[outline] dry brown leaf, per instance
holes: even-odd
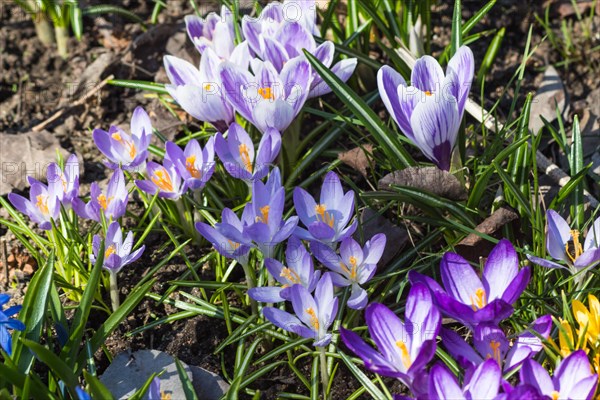
[[[373,146],[370,144],[366,144],[366,145],[349,150],[338,154],[338,159],[356,170],[366,177],[367,175],[367,169],[370,164],[368,155],[372,155],[373,150]]]
[[[453,200],[465,200],[468,195],[467,191],[456,177],[446,171],[441,170],[435,167],[410,167],[403,170],[396,171],[385,176],[377,183],[380,190],[392,190],[391,185],[406,186],[426,191],[438,196]]]

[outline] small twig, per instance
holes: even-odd
[[[46,126],[60,117],[68,110],[74,107],[84,104],[88,99],[94,95],[108,83],[108,81],[114,79],[114,75],[111,74],[82,97],[71,105],[64,108],[58,111],[50,117],[41,123],[32,128],[32,132],[38,132],[44,129]]]
[[[2,237],[1,243],[2,241],[2,247],[3,263],[5,271],[5,280],[6,278],[5,284],[5,288],[8,289],[9,287],[9,276],[8,255],[6,239]]]

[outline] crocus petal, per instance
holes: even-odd
[[[350,308],[358,310],[363,309],[367,305],[368,301],[368,296],[366,290],[360,287],[358,284],[354,283],[352,286],[351,296],[349,298],[347,303]]]
[[[296,115],[293,107],[285,101],[280,99],[275,99],[274,101],[268,100],[260,100],[253,109],[251,120],[262,133],[271,128],[275,129],[282,132],[290,125]]]
[[[441,332],[442,343],[451,355],[456,358],[460,365],[465,369],[481,364],[484,360],[463,338],[454,331],[442,327]]]
[[[600,247],[600,217],[597,218],[589,229],[585,240],[583,249],[586,251],[590,249]]]
[[[502,295],[502,300],[509,304],[513,304],[520,296],[525,289],[530,279],[531,271],[529,267],[523,267],[519,272],[515,278],[509,284]]]
[[[575,389],[582,379],[586,378],[592,375],[590,371],[590,364],[586,354],[583,350],[579,350],[572,353],[562,361],[554,373],[554,381],[558,383],[558,385],[554,385],[560,388],[561,394],[566,395]]]
[[[573,386],[570,391],[565,393],[564,397],[570,399],[579,399],[592,400],[598,384],[598,375],[593,375],[586,378],[579,380],[576,385]],[[561,395],[563,391],[561,386]]]
[[[306,226],[310,225],[314,220],[316,214],[315,212],[315,208],[317,205],[313,197],[305,190],[299,187],[294,188],[293,197],[294,206],[297,214],[302,222]]]
[[[357,59],[353,58],[347,58],[349,59],[344,59],[338,62],[331,68],[331,72],[333,72],[340,80],[344,82],[348,81],[354,72],[356,68],[357,64]],[[331,92],[332,91],[328,84],[322,80],[319,76],[315,76],[311,84],[311,87],[308,98],[313,98],[318,97]]]
[[[483,284],[475,272],[465,259],[457,254],[449,252],[444,254],[440,264],[441,276],[445,288],[450,295],[464,304],[471,305],[475,303],[477,291],[484,289]]]
[[[314,334],[303,326],[299,319],[291,314],[276,308],[272,307],[264,307],[263,310],[263,315],[272,323],[278,327],[287,331],[299,334],[304,334],[300,336],[310,338],[314,338]]]
[[[365,343],[357,334],[349,330],[340,327],[340,334],[345,345],[359,357],[364,361],[366,367],[370,370],[381,375],[395,377],[399,376],[398,371],[394,364],[388,360],[370,346]]]
[[[400,74],[392,68],[388,66],[383,66],[379,71],[377,76],[379,93],[384,104],[394,120],[398,125],[402,131],[409,139],[413,140],[412,128],[410,122],[410,115],[406,115],[400,106],[401,101],[402,102],[406,100],[399,97],[398,87],[401,86],[406,87],[406,82]]]
[[[390,309],[383,305],[378,303],[372,303],[367,308],[365,312],[365,317],[370,335],[386,359],[392,361],[394,365],[400,367],[404,365],[400,354],[400,350],[396,343],[399,340],[407,338],[406,330],[403,323],[400,320]]]
[[[436,363],[431,369],[429,377],[429,397],[437,399],[457,399],[455,400],[465,399],[462,390],[458,384],[455,376],[441,363]]]
[[[576,269],[580,270],[591,267],[600,262],[600,248],[591,248],[582,254],[575,260],[574,265]]]
[[[312,329],[316,331],[315,327],[311,322],[315,322],[312,317],[307,310],[311,310],[316,314],[318,310],[317,304],[306,288],[301,285],[293,285],[291,291],[292,305],[295,313],[302,322],[307,326],[312,327]]]
[[[284,301],[280,294],[283,288],[280,287],[255,287],[257,288],[252,288],[248,290],[248,294],[253,300],[268,303],[275,303]]]
[[[292,58],[303,55],[302,50],[305,49],[311,52],[311,53],[315,51],[316,47],[315,41],[311,32],[307,31],[303,25],[296,21],[286,21],[277,32],[275,36],[276,40],[284,46],[290,58]]]
[[[200,87],[203,83],[200,78],[198,69],[190,63],[182,59],[172,56],[167,55],[163,59],[164,64],[167,75],[171,83],[176,86],[193,85]]]
[[[386,243],[387,239],[385,234],[380,233],[373,236],[365,245],[366,249],[366,253],[365,258],[363,262],[366,264],[374,264],[378,263],[383,254],[385,250]]]
[[[554,384],[547,371],[542,366],[532,359],[528,359],[523,363],[519,372],[521,381],[533,386],[541,393],[548,395],[554,390]]]
[[[570,228],[566,221],[557,213],[553,210],[548,210],[547,213],[547,241],[546,241],[548,253],[555,259],[566,261],[567,260],[566,249],[566,245],[571,238]]]
[[[413,68],[411,76],[411,84],[423,92],[438,93],[445,76],[443,71],[436,59],[430,56],[426,55],[417,60]]]
[[[529,255],[526,255],[529,261],[536,264],[546,268],[556,268],[569,269],[565,266],[552,261],[541,258],[534,256],[527,254]]]
[[[246,119],[253,122],[252,107],[251,102],[247,95],[246,91],[250,88],[255,86],[253,78],[248,71],[244,70],[231,62],[222,62],[220,70],[220,76],[227,101]]]
[[[451,94],[458,100],[458,108],[460,117],[462,117],[464,109],[470,90],[474,73],[474,59],[473,54],[469,47],[465,46],[461,46],[450,60],[447,67],[448,72],[452,71],[456,77],[456,81],[454,86],[457,90]]]
[[[470,394],[472,399],[493,399],[498,393],[502,375],[499,365],[492,359],[488,359],[477,368],[465,388]]]
[[[280,75],[284,90],[286,102],[292,106],[295,116],[299,113],[307,98],[310,85],[312,79],[311,74],[311,68],[309,62],[303,58],[299,57],[287,63],[283,68]]]
[[[265,61],[271,62],[277,71],[281,71],[284,65],[290,58],[284,46],[277,41],[268,37],[263,38],[264,42],[264,53]]]
[[[497,298],[501,298],[505,290],[518,274],[518,259],[517,254],[512,245],[508,240],[504,239],[498,243],[490,253],[485,264],[483,274],[484,279],[483,284],[489,301]]]

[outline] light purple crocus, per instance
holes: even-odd
[[[182,177],[178,174],[174,164],[167,159],[163,159],[163,165],[151,161],[148,163],[146,168],[148,179],[144,180],[136,180],[135,182],[139,189],[149,194],[153,195],[158,192],[158,197],[174,200],[179,199],[188,189],[186,182],[183,181]]]
[[[308,96],[312,79],[311,69],[307,60],[296,58],[286,63],[279,74],[270,62],[265,62],[255,59],[251,61],[253,75],[245,69],[230,62],[222,62],[220,74],[226,98],[237,112],[264,133],[269,129],[273,128],[280,132],[284,131],[298,114],[303,106]]]
[[[4,305],[10,300],[10,295],[2,293],[0,296],[0,346],[10,357],[12,354],[12,339],[11,335],[8,331],[8,329],[24,331],[26,327],[24,323],[12,317],[22,309],[21,305],[12,306],[4,309]]]
[[[329,172],[325,177],[321,190],[319,203],[306,191],[299,187],[294,188],[293,199],[297,214],[304,225],[307,229],[297,227],[294,234],[304,240],[321,242],[333,248],[337,243],[352,235],[357,227],[357,220],[348,225],[354,214],[354,194],[352,190],[344,193],[340,180],[335,172]]]
[[[583,247],[580,241],[580,232],[575,229],[571,229],[568,224],[558,213],[553,210],[547,210],[547,225],[546,244],[547,250],[551,257],[568,265],[565,266],[556,262],[528,255],[528,259],[534,263],[547,268],[565,268],[570,270],[574,274],[595,266],[600,262],[600,218],[596,219],[590,228],[584,242]]]
[[[139,171],[143,169],[148,153],[148,148],[152,135],[152,127],[150,119],[148,115],[142,107],[138,106],[134,111],[131,121],[131,135],[117,127],[111,126],[108,132],[101,129],[95,129],[93,132],[93,138],[96,145],[108,160],[106,164],[110,169],[122,168],[129,171]]]
[[[477,325],[474,330],[473,335],[474,348],[467,344],[463,338],[453,330],[442,328],[441,332],[442,342],[448,351],[459,363],[469,373],[479,365],[489,358],[493,359],[502,368],[504,373],[508,373],[521,365],[524,361],[540,352],[543,348],[541,338],[548,339],[552,326],[552,320],[551,315],[545,315],[533,322],[530,330],[536,333],[525,331],[518,335],[511,346],[504,332],[497,326],[487,323]]]
[[[166,144],[166,151],[165,158],[173,163],[179,176],[181,176],[186,186],[192,190],[199,190],[203,188],[211,177],[215,169],[214,152],[214,136],[211,136],[203,149],[197,140],[193,139],[188,142],[184,150],[169,140]]]
[[[47,174],[48,184],[51,185],[55,184],[58,185],[57,196],[65,208],[70,208],[74,200],[77,198],[79,190],[79,162],[76,155],[74,154],[69,156],[62,169],[55,163],[51,163],[48,167]]]
[[[57,221],[60,216],[60,206],[59,195],[62,189],[60,184],[50,182],[49,187],[33,178],[28,177],[28,180],[31,185],[29,199],[14,193],[8,194],[8,198],[15,208],[27,216],[33,221],[39,225],[40,229],[47,230],[52,230],[52,220]]]
[[[295,315],[289,313],[274,307],[267,307],[263,308],[263,313],[266,319],[278,327],[287,331],[295,333],[302,337],[314,339],[313,345],[317,347],[323,347],[330,343],[332,335],[328,331],[329,328],[336,316],[338,308],[338,299],[334,296],[333,285],[330,275],[327,273],[321,277],[316,286],[314,296],[314,298],[305,287],[299,284],[293,285],[290,290],[291,301]]]
[[[236,123],[232,123],[228,131],[226,140],[219,132],[215,137],[215,151],[223,163],[225,168],[230,175],[236,178],[248,181],[254,181],[264,178],[268,173],[271,165],[279,153],[281,146],[281,135],[276,129],[268,129],[263,135],[259,144],[258,148],[255,153],[254,144],[249,135],[241,126]]]
[[[287,262],[285,266],[275,259],[271,258],[265,259],[265,265],[269,273],[282,286],[272,286],[260,287],[249,289],[248,294],[253,300],[269,303],[274,303],[281,302],[286,300],[291,301],[291,287],[297,284],[304,286],[310,294],[313,292],[321,275],[321,271],[315,271],[312,258],[310,254],[299,239],[293,236],[287,241],[286,256]]]
[[[187,33],[190,39],[194,44],[200,54],[204,55],[206,48],[213,50],[221,59],[229,59],[235,47],[235,38],[234,17],[230,9],[223,4],[220,15],[214,12],[209,13],[204,19],[195,15],[186,15],[185,20]]]
[[[365,317],[369,332],[379,351],[377,351],[367,344],[355,333],[343,328],[339,329],[345,345],[363,360],[367,369],[381,375],[398,378],[415,393],[421,393],[424,389],[417,387],[427,381],[423,379],[426,375],[425,367],[434,356],[436,348],[436,338],[441,325],[441,315],[433,303],[431,293],[425,285],[418,283],[412,286],[407,297],[404,323],[388,308],[384,304],[372,303],[366,308]],[[419,385],[412,384],[420,381]]]
[[[486,322],[490,322],[497,325],[500,321],[510,316],[513,311],[512,305],[519,297],[529,282],[530,276],[530,268],[526,267],[519,270],[519,260],[512,244],[504,238],[494,248],[485,262],[482,279],[478,275],[464,258],[457,254],[450,252],[445,253],[440,264],[441,276],[444,288],[432,279],[413,271],[409,273],[410,283],[421,282],[426,284],[434,294],[438,306],[443,313],[463,323],[472,329],[479,324]]]
[[[244,229],[244,224],[234,212],[228,208],[224,208],[222,212],[222,222],[218,223],[213,227],[208,224],[201,222],[196,223],[195,226],[199,233],[210,242],[219,253],[223,256],[234,259],[246,266],[248,262],[248,253],[252,245],[252,241]]]
[[[333,271],[332,277],[334,285],[341,287],[352,286],[351,295],[347,303],[350,308],[357,309],[363,309],[366,305],[368,301],[367,292],[360,286],[370,280],[377,270],[377,264],[383,254],[386,242],[386,235],[381,233],[376,235],[368,241],[367,241],[363,249],[352,237],[348,237],[341,242],[339,251],[339,255],[328,246],[318,242],[311,242],[311,250],[315,257],[328,268]]]
[[[598,381],[598,375],[591,372],[591,366],[589,362],[588,357],[583,350],[577,350],[562,360],[554,372],[554,376],[551,378],[545,368],[530,358],[524,362],[520,371],[520,375],[521,383],[534,386],[541,394],[552,400],[564,399],[591,400],[595,393]]]
[[[128,199],[128,192],[126,186],[124,172],[120,169],[116,169],[110,179],[105,193],[103,193],[98,184],[93,182],[90,189],[90,199],[87,204],[77,198],[73,203],[73,209],[80,217],[91,219],[98,222],[101,222],[101,214],[102,212],[107,220],[115,220],[125,215]]]
[[[133,232],[128,232],[124,240],[120,224],[116,221],[109,225],[106,233],[104,251],[104,261],[103,268],[114,274],[120,271],[123,267],[136,261],[142,254],[145,248],[144,244],[138,249],[133,252]],[[93,253],[90,257],[93,263],[97,258],[100,250],[102,238],[98,235],[95,235],[92,242],[92,249]]]
[[[412,72],[410,87],[398,72],[388,66],[382,67],[378,73],[378,88],[384,104],[402,132],[433,162],[441,169],[446,170],[450,169],[452,151],[455,144],[473,78],[474,66],[473,54],[467,46],[461,46],[450,60],[445,75],[437,60],[430,56],[424,56],[417,60]]]
[[[502,374],[499,366],[494,360],[489,359],[478,366],[470,378],[466,380],[462,387],[459,384],[455,375],[451,373],[445,365],[439,362],[431,368],[429,376],[428,394],[427,398],[432,399],[474,400],[485,399],[494,399],[497,395],[499,391],[502,378]]]
[[[275,168],[271,173],[266,184],[259,180],[254,180],[252,186],[252,201],[246,204],[243,214],[242,221],[248,221],[248,225],[245,230],[263,254],[265,258],[272,258],[275,250],[275,246],[285,240],[292,234],[298,223],[298,216],[293,216],[283,221],[283,215],[285,203],[285,190],[281,184],[281,179],[279,169]]]
[[[165,69],[171,84],[164,85],[168,92],[184,110],[198,120],[209,122],[220,132],[225,132],[231,123],[236,119],[233,108],[225,98],[220,75],[220,66],[223,61],[212,48],[206,48],[201,58],[199,69],[185,60],[172,56],[164,56]],[[247,43],[242,43],[235,48],[228,59],[231,63],[245,70],[247,69],[250,61],[250,55]]]

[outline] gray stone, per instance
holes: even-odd
[[[194,388],[199,399],[204,400],[219,400],[229,389],[230,385],[223,379],[219,375],[199,367],[193,366],[190,367],[193,376],[192,381]]]
[[[161,392],[171,395],[171,399],[186,399],[185,395],[175,362],[173,357],[163,352],[155,350],[142,350],[132,353],[128,351],[119,354],[113,361],[100,378],[101,382],[108,388],[116,399],[122,399],[130,397],[135,391],[143,386],[152,373],[161,373],[164,369],[164,373],[160,376]],[[189,378],[192,379],[192,372],[188,366],[182,363]]]

